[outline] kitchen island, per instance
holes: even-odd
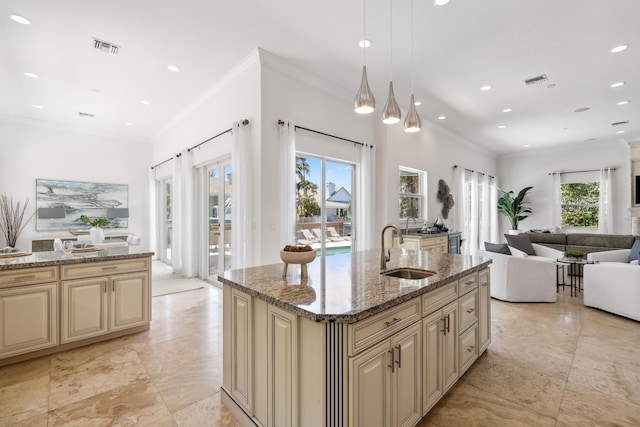
[[[422,280],[404,279],[380,275],[380,250],[373,250],[318,258],[308,266],[308,278],[301,278],[299,266],[290,266],[286,276],[282,276],[283,264],[277,264],[228,271],[218,277],[223,284],[223,376],[222,401],[242,425],[315,426],[414,426],[485,350],[490,342],[489,259],[477,257],[393,248],[387,270],[408,266],[436,273]]]
[[[151,318],[151,257],[153,253],[137,247],[114,247],[100,250],[85,249],[67,253],[60,251],[39,252],[24,256],[0,258],[0,366],[148,329]]]

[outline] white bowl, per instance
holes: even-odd
[[[284,251],[280,250],[280,256],[282,261],[288,264],[306,264],[313,261],[316,256],[316,250],[301,252],[294,252]]]

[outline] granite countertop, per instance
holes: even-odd
[[[71,254],[67,254],[61,251],[34,252],[31,255],[11,258],[0,258],[0,271],[27,268],[53,266],[67,264],[108,261],[145,257],[153,255],[155,253],[137,246],[127,246],[125,247],[110,247],[94,252]]]
[[[380,275],[380,249],[375,249],[349,254],[340,254],[317,258],[308,265],[308,278],[301,278],[300,265],[289,265],[287,276],[282,276],[283,263],[227,271],[218,277],[221,282],[290,312],[317,322],[339,322],[354,323],[451,282],[467,274],[483,269],[491,263],[490,259],[478,256],[459,255],[402,249],[391,249],[391,259],[387,264],[388,270],[400,267],[410,267],[435,271],[436,275],[420,280],[399,279]]]

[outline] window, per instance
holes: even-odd
[[[561,203],[561,213],[562,227],[598,228],[600,191],[600,182],[578,182],[576,183],[563,183],[560,185]]]
[[[425,208],[424,204],[426,187],[426,173],[422,171],[401,167],[399,168],[399,216],[400,220],[411,218],[415,218],[422,219]]]

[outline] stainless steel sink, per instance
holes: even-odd
[[[406,279],[421,280],[437,273],[433,271],[411,268],[396,268],[398,269],[389,270],[380,274],[386,276],[399,278]]]

